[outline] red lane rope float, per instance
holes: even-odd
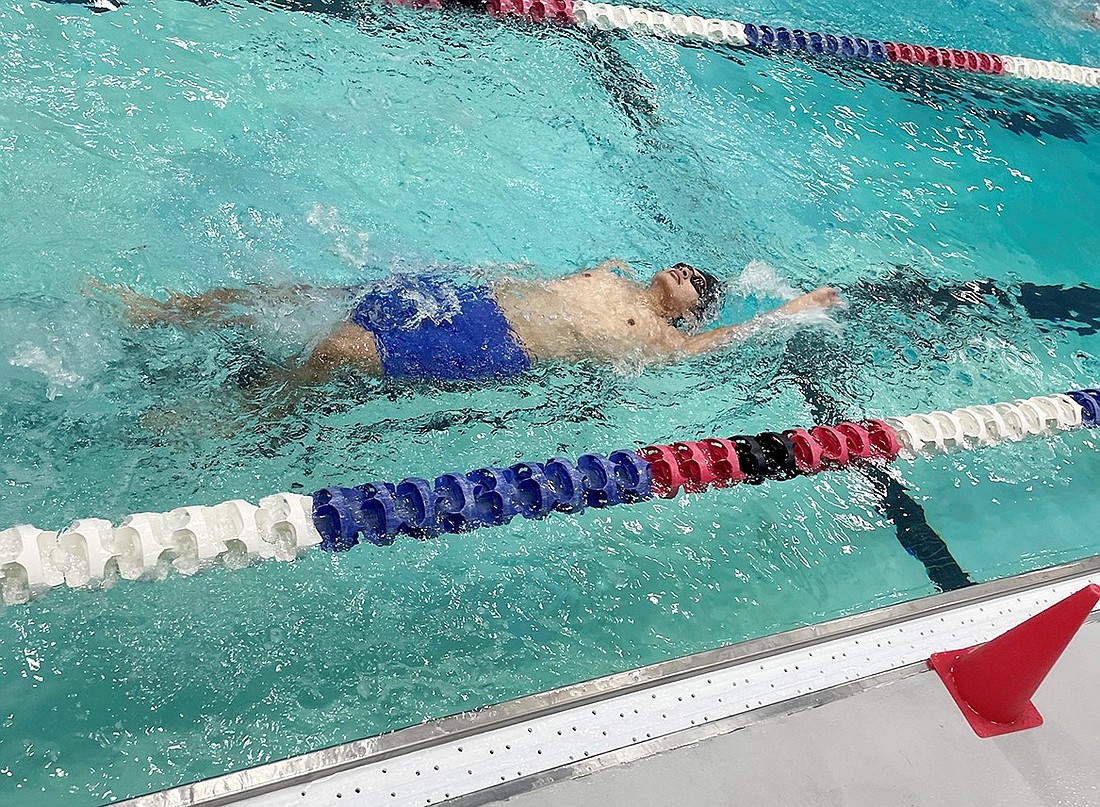
[[[996,75],[1005,74],[1004,60],[998,55],[957,49],[939,48],[915,45],[907,43],[884,42],[889,61],[907,64],[912,64]]]
[[[744,481],[746,475],[741,471],[735,445],[729,440],[720,438],[709,438],[701,442],[704,450],[711,459],[712,467],[719,479],[715,482],[715,487],[726,487]]]
[[[821,448],[822,468],[844,468],[849,462],[848,446],[846,437],[834,428],[826,426],[815,426],[809,431],[812,437]]]
[[[869,459],[872,455],[872,451],[868,432],[860,424],[844,422],[836,425],[834,429],[846,438],[849,458]]]
[[[686,479],[684,486],[685,492],[700,492],[721,479],[714,466],[709,455],[699,442],[677,442],[672,444],[681,473]]]
[[[895,432],[887,423],[879,419],[864,421],[871,443],[872,453],[876,456],[887,461],[892,461],[899,455],[901,448],[899,441]]]
[[[574,23],[573,6],[573,0],[489,0],[486,6],[487,11],[492,17],[517,16],[536,22],[553,21],[564,24]]]
[[[799,469],[804,474],[816,474],[822,469],[823,453],[821,445],[809,432],[802,428],[786,430],[784,433],[792,443],[794,447],[795,459]]]
[[[764,432],[754,436],[736,435],[727,439],[714,437],[699,441],[680,441],[667,445],[650,445],[638,450],[637,454],[649,464],[652,493],[663,498],[673,498],[682,490],[687,493],[700,492],[712,487],[719,488],[739,483],[760,484],[766,479],[781,480],[800,475],[814,474],[824,469],[842,469],[855,462],[890,462],[897,457],[901,449],[900,441],[889,424],[881,420],[870,420],[860,423],[844,422],[831,426],[816,426],[809,430],[798,428],[777,432]]]
[[[649,445],[638,450],[638,455],[649,463],[653,491],[655,495],[664,498],[674,498],[687,481],[687,476],[681,469],[677,453],[675,449],[668,445]]]

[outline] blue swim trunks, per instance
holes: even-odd
[[[385,375],[394,377],[454,380],[476,380],[513,377],[527,370],[532,364],[497,303],[485,287],[459,285],[438,278],[400,277],[359,288],[349,319],[372,334],[377,344]]]

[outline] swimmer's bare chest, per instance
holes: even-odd
[[[510,282],[496,287],[494,293],[514,331],[534,358],[575,361],[588,358],[609,361],[633,358],[646,359],[656,355],[671,326],[651,311],[645,302],[641,285],[603,270],[592,270],[545,283]]]

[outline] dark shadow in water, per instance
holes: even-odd
[[[855,301],[886,303],[908,311],[934,310],[939,317],[980,307],[1003,308],[1017,304],[1044,330],[1070,330],[1084,337],[1100,333],[1100,290],[1083,284],[1073,287],[1024,283],[1015,291],[1006,290],[990,279],[934,284],[908,267],[897,267],[896,271],[881,279],[860,282],[845,290],[846,296]],[[929,578],[939,590],[948,591],[967,586],[973,582],[953,557],[945,541],[928,522],[923,508],[908,492],[903,483],[881,468],[868,466],[858,469],[872,484],[880,511],[895,525],[897,537],[903,548],[926,567]],[[849,418],[842,403],[812,378],[827,378],[830,384],[844,385],[847,379],[836,378],[835,365],[811,340],[796,336],[791,342],[783,370],[800,388],[818,423],[835,423]]]
[[[1067,330],[1076,332],[1079,336],[1091,336],[1100,332],[1100,290],[1083,284],[1072,287],[1023,283],[1016,295],[1018,301],[1033,320],[1037,320],[1045,330]]]
[[[347,20],[356,20],[366,16],[372,16],[371,7],[373,3],[368,0],[248,0],[248,4],[272,10],[323,14]],[[207,7],[222,5],[229,6],[243,4],[243,0],[184,0],[195,5]]]
[[[908,266],[897,266],[895,271],[881,278],[857,282],[845,290],[847,294],[869,302],[885,304],[908,311],[934,310],[938,316],[951,315],[976,308],[1010,308],[1016,304],[1044,331],[1070,331],[1084,337],[1100,333],[1100,289],[1084,284],[1068,287],[1064,285],[1024,283],[1010,290],[992,279],[946,282],[928,277]]]
[[[953,557],[945,541],[928,522],[923,508],[909,493],[905,485],[882,468],[866,465],[851,469],[868,479],[876,496],[876,504],[881,513],[894,524],[898,541],[906,552],[922,564],[931,582],[939,591],[950,591],[974,584]],[[814,423],[833,424],[852,419],[845,406],[813,379],[828,378],[831,384],[838,381],[842,384],[848,379],[835,378],[836,364],[826,350],[808,336],[796,335],[788,344],[781,372],[795,382],[811,409]]]
[[[940,591],[951,591],[974,583],[953,557],[945,541],[928,522],[922,506],[912,498],[907,489],[900,481],[881,468],[869,466],[861,471],[871,482],[879,498],[878,504],[884,515],[894,523],[898,540],[906,552],[923,564],[931,581]]]
[[[653,98],[657,90],[649,79],[624,57],[614,45],[622,38],[610,32],[592,31],[587,38],[593,47],[581,52],[581,64],[602,87],[615,107],[630,125],[635,134],[651,147],[657,146],[653,133],[663,123],[657,113],[658,107]]]

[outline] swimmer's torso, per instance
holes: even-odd
[[[605,270],[591,270],[552,281],[537,282],[503,279],[493,285],[492,292],[512,328],[532,358],[571,361],[586,359],[613,362],[648,361],[665,354],[660,350],[673,330],[666,320],[656,315],[646,303],[639,284]]]

